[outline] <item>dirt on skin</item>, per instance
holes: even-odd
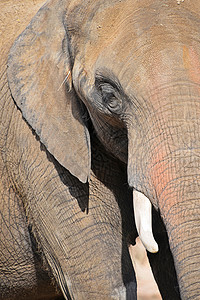
[[[162,298],[160,294],[156,283],[153,276],[148,260],[146,253],[146,251],[139,238],[137,238],[137,241],[135,246],[130,246],[130,251],[134,267],[136,274],[138,289],[137,296],[138,294],[138,300],[162,300]]]
[[[45,2],[44,0],[19,0],[15,1],[11,0],[0,0],[0,43],[1,59],[3,55],[7,55],[8,50],[14,41],[17,36],[24,30],[29,23],[32,18],[36,13],[39,9]],[[7,39],[9,35],[9,40]]]

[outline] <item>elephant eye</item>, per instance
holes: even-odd
[[[112,112],[116,112],[116,113],[120,110],[121,106],[117,98],[112,94],[107,94],[109,95],[106,95],[102,97],[103,101],[108,109]]]
[[[117,93],[111,85],[107,84],[104,84],[100,86],[101,91],[102,101],[105,106],[110,112],[115,113],[119,113],[121,109],[122,104],[120,99],[118,97]]]

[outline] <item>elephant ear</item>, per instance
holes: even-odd
[[[53,1],[42,7],[22,34],[17,39],[11,49],[8,61],[8,80],[13,98],[27,123],[32,127],[48,150],[56,159],[62,165],[81,181],[85,183],[88,179],[90,171],[90,143],[88,130],[83,121],[83,104],[78,98],[75,92],[71,87],[72,83],[69,49],[66,32],[62,22],[64,11],[60,1]]]

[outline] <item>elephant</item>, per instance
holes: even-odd
[[[152,269],[163,299],[198,299],[200,295],[200,251],[200,222],[199,159],[200,141],[197,135],[200,117],[200,51],[199,47],[200,25],[200,3],[192,1],[160,0],[84,0],[50,0],[45,2],[33,18],[30,1],[25,1],[29,14],[23,13],[14,26],[11,18],[7,18],[4,36],[8,43],[2,43],[0,72],[1,110],[0,170],[1,174],[1,231],[0,286],[2,299],[62,299],[62,295],[67,299],[137,299],[136,279],[128,249],[138,235],[146,248]]]

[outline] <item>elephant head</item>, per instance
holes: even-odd
[[[151,223],[151,203],[160,212],[166,227],[178,277],[182,299],[197,299],[200,294],[199,288],[200,272],[200,238],[199,234],[200,222],[200,192],[199,188],[200,172],[200,140],[198,136],[200,121],[200,50],[199,46],[200,26],[200,5],[189,0],[182,3],[172,0],[146,0],[142,1],[132,0],[67,1],[51,0],[44,5],[26,29],[19,37],[13,46],[10,53],[8,73],[9,83],[13,97],[28,124],[35,130],[41,141],[60,163],[83,183],[89,180],[91,163],[90,136],[86,120],[90,118],[99,139],[109,152],[127,165],[128,184],[133,191],[135,217],[138,232],[147,250],[154,252],[159,250],[152,234]]]

